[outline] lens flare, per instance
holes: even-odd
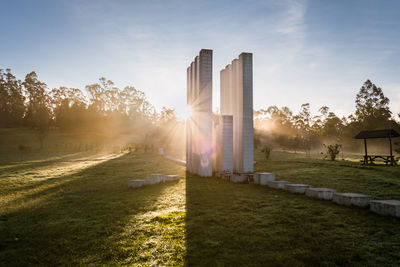
[[[186,121],[188,119],[192,116],[193,110],[192,112],[192,107],[188,105],[186,105],[184,110],[183,113],[183,117]]]

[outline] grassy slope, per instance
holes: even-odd
[[[94,163],[76,172],[68,172],[68,167],[77,161],[57,162],[38,168],[34,167],[15,169],[10,173],[5,172],[0,177],[1,198],[0,223],[0,265],[23,265],[30,263],[41,265],[78,264],[121,264],[144,263],[151,264],[172,262],[182,263],[184,252],[184,231],[185,185],[184,180],[177,183],[159,185],[146,187],[139,190],[129,190],[126,183],[130,179],[144,177],[148,172],[155,171],[183,175],[183,167],[171,164],[154,155],[121,154],[104,156],[98,155],[91,159],[83,158],[77,162]],[[47,172],[43,177],[42,172]],[[170,228],[165,225],[174,226]]]
[[[331,202],[312,200],[303,195],[294,195],[289,193],[255,185],[240,185],[214,179],[188,178],[186,187],[187,207],[187,258],[189,263],[217,265],[234,265],[251,263],[255,265],[340,265],[390,265],[395,266],[400,263],[400,223],[398,219],[378,216],[365,209],[338,206]],[[302,154],[294,154],[282,152],[273,152],[271,160],[265,163],[260,153],[256,155],[258,171],[273,171],[279,179],[334,188],[345,191],[369,193],[378,198],[400,198],[400,168],[378,166],[363,168],[357,163],[347,161],[331,162],[307,158]]]
[[[311,200],[303,196],[249,184],[234,184],[213,178],[207,179],[189,176],[179,182],[149,186],[133,190],[127,188],[128,179],[140,178],[151,172],[159,172],[184,175],[184,168],[152,154],[98,154],[88,151],[66,153],[50,160],[44,159],[31,162],[16,162],[0,165],[0,265],[85,265],[89,264],[100,265],[181,265],[185,263],[192,265],[283,265],[377,265],[397,265],[400,261],[400,220],[393,218],[377,216],[364,209],[337,206],[331,202]],[[370,193],[378,198],[399,198],[400,168],[381,167],[359,168],[358,164],[347,162],[331,162],[307,159],[300,154],[274,152],[270,161],[263,161],[261,153],[256,155],[257,161],[256,170],[276,172],[278,178],[296,182],[305,182],[317,186],[326,186],[346,191]]]
[[[262,153],[256,153],[256,160],[255,171],[263,171],[267,170],[276,174],[278,180],[287,180],[291,182],[311,184],[314,187],[327,187],[339,190],[341,192],[350,192],[370,194],[377,199],[400,199],[400,167],[394,167],[381,165],[373,166],[362,166],[359,161],[339,160],[335,162],[313,158],[308,158],[303,154],[297,154],[277,151],[272,153],[270,160],[266,161],[264,159]],[[361,159],[360,155],[357,159]]]

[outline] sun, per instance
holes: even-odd
[[[188,105],[186,105],[184,109],[182,114],[184,119],[186,120],[190,118],[192,115],[193,114],[192,107]]]

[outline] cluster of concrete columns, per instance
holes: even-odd
[[[224,69],[220,72],[221,86],[221,101],[220,105],[221,115],[213,118],[212,109],[212,51],[203,49],[187,69],[187,104],[192,107],[193,115],[187,120],[186,147],[186,156],[187,170],[203,177],[212,176],[212,172],[220,172],[227,171],[233,173],[244,173],[253,172],[253,93],[252,70],[252,53],[243,53]]]
[[[192,116],[187,120],[186,125],[187,132],[186,135],[186,154],[187,170],[192,173],[198,174],[199,176],[206,177],[212,176],[212,126],[213,122],[212,117],[212,50],[202,49],[199,54],[190,65],[187,69],[187,103],[192,109]]]

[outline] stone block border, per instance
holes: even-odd
[[[386,216],[388,215],[398,217],[400,218],[400,200],[374,200],[370,201],[370,209],[371,211],[380,215]]]
[[[368,207],[370,202],[372,199],[372,197],[368,195],[352,193],[334,193],[333,196],[332,201],[340,205],[364,207]]]
[[[279,180],[275,181],[275,174],[263,172],[264,173],[245,173],[224,175],[223,173],[216,173],[216,177],[223,179],[228,178],[231,182],[238,183],[243,183],[251,181],[255,184],[263,186],[267,186],[276,189],[285,190],[292,193],[300,194],[304,194],[309,197],[314,199],[329,200],[339,205],[363,207],[369,207],[370,211],[380,215],[389,216],[400,218],[400,200],[373,200],[372,197],[373,196],[355,193],[339,193],[337,190],[328,188],[314,188],[310,185],[302,184],[293,184],[288,181]]]
[[[148,174],[145,180],[137,179],[128,181],[128,187],[131,188],[137,188],[141,187],[145,185],[150,185],[167,182],[176,181],[180,179],[180,176],[176,175],[153,174],[152,174]]]
[[[310,185],[302,184],[285,184],[284,186],[284,190],[291,192],[291,193],[304,194],[306,190],[307,189],[311,187]]]
[[[268,186],[275,189],[284,189],[285,185],[291,183],[288,181],[269,181],[268,183],[267,181],[267,186]]]
[[[337,192],[337,191],[332,189],[326,188],[310,188],[306,189],[305,193],[308,197],[327,200],[332,200],[333,194]]]

